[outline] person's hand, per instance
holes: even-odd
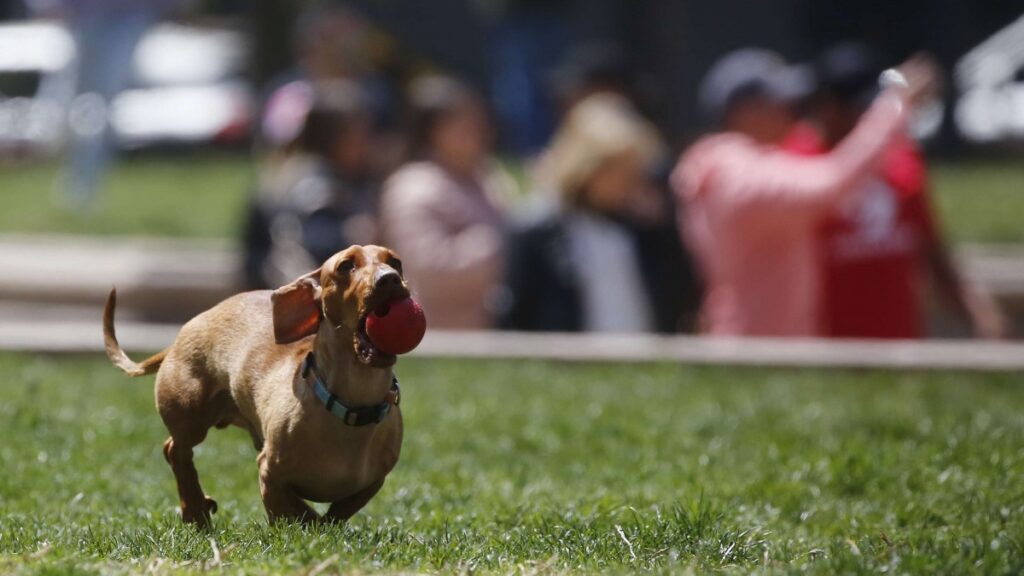
[[[900,93],[906,103],[911,106],[917,108],[935,99],[940,91],[941,83],[941,72],[936,62],[930,55],[919,52],[895,68],[895,72],[901,77],[899,81],[892,83],[892,87]]]

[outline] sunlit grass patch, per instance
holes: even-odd
[[[399,362],[406,430],[402,459],[380,494],[347,525],[330,527],[268,526],[258,496],[254,450],[241,430],[214,431],[196,453],[203,486],[221,504],[212,533],[195,532],[178,521],[173,478],[158,449],[166,433],[153,407],[152,379],[127,379],[100,358],[63,359],[0,354],[0,471],[0,572],[48,573],[195,572],[211,569],[235,573],[454,571],[544,573],[661,571],[794,572],[1020,573],[1024,565],[1024,394],[1019,375],[986,375],[691,368],[681,366],[413,360]]]

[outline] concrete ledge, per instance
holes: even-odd
[[[452,332],[430,331],[413,356],[431,358],[502,359],[541,359],[561,361],[674,362],[687,364],[780,367],[800,367],[1024,372],[1024,344],[965,341],[932,341],[902,342],[759,339],[723,339],[692,337],[628,336],[565,334],[536,334],[493,332]],[[0,350],[53,353],[92,353],[104,350],[99,322],[68,321],[64,322],[0,322]],[[173,341],[179,329],[176,325],[118,322],[119,342],[138,357],[145,351],[160,350]]]
[[[570,361],[673,362],[688,364],[793,367],[859,368],[933,370],[1024,371],[1024,344],[979,342],[970,340],[897,342],[799,339],[738,338],[734,339],[685,336],[629,336],[574,334],[536,334],[485,332],[447,332],[433,331],[414,354],[433,357],[525,359],[533,358]]]
[[[240,290],[241,251],[233,241],[132,237],[91,237],[48,235],[0,234],[0,304],[64,305],[101,307],[112,285],[118,287],[120,307],[128,316],[151,322],[179,322],[189,318]],[[1024,332],[1024,247],[970,245],[958,248],[957,257],[969,275],[996,295]]]
[[[108,238],[65,236],[6,235],[0,235],[0,301],[27,303],[102,306],[112,286],[117,286],[122,306],[137,311],[149,320],[174,321],[190,317],[238,291],[240,258],[237,248],[230,242],[139,238]]]
[[[89,353],[102,351],[100,309],[112,284],[119,288],[119,337],[128,350],[159,350],[173,341],[181,322],[237,291],[238,248],[227,241],[18,235],[0,233],[0,350],[61,353]],[[730,365],[1024,371],[1024,344],[939,341],[897,343],[754,339],[731,340],[682,337],[521,334],[491,332],[469,333],[431,331],[415,355],[427,357],[488,358],[535,358],[567,361],[670,362]],[[1013,309],[1024,299],[1024,250],[1018,246],[968,246],[958,252],[969,273],[1003,298],[1004,304]]]
[[[970,278],[984,286],[996,296],[1005,299],[1024,299],[1024,248],[1019,245],[984,245],[968,244],[957,248],[955,252],[956,259]]]

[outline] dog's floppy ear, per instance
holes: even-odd
[[[319,283],[320,269],[317,269],[274,291],[271,295],[274,333],[277,344],[284,344],[293,342],[316,333],[320,324],[322,312],[320,302],[321,288]]]

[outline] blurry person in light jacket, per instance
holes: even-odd
[[[380,219],[384,242],[401,256],[405,273],[433,328],[481,329],[492,327],[493,302],[504,264],[505,217],[503,203],[514,185],[491,155],[492,141],[490,124],[483,102],[475,92],[457,80],[440,75],[418,79],[410,90],[412,158],[386,181],[381,201]]]

